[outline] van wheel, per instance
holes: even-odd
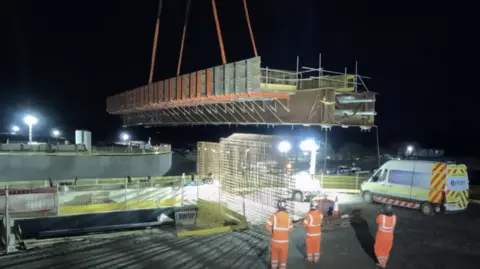
[[[427,202],[426,202],[422,204],[420,208],[421,213],[426,216],[434,216],[436,212],[434,207],[431,203]]]
[[[373,197],[371,193],[367,191],[363,193],[363,198],[366,203],[372,204],[374,201],[373,202]]]
[[[303,202],[303,195],[302,193],[297,191],[298,192],[294,192],[293,195],[292,199],[297,202]]]

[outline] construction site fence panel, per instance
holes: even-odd
[[[360,192],[360,185],[371,177],[372,173],[368,171],[364,172],[359,172],[354,175],[349,176],[339,175],[318,175],[314,176],[320,181],[321,188],[325,190],[329,190],[337,192],[351,192],[355,193]]]
[[[0,185],[6,185],[12,187],[21,188],[44,187],[48,187],[52,185],[93,185],[122,184],[126,181],[133,183],[151,183],[152,185],[181,180],[182,175],[176,176],[152,177],[147,176],[143,177],[109,178],[85,179],[80,178],[76,179],[68,179],[51,182],[49,180],[39,181],[27,181],[5,182],[0,182]],[[320,180],[323,188],[340,189],[359,189],[360,184],[368,179],[372,175],[371,172],[366,171],[357,173],[354,175],[316,175],[316,179]],[[205,172],[194,175],[185,175],[185,181],[210,179],[217,180],[221,179],[217,168],[216,173],[211,172],[207,173]],[[210,171],[208,168],[203,171]]]
[[[179,179],[159,182],[132,182],[124,181],[124,183],[68,186],[58,186],[59,211],[59,215],[79,214],[86,213],[136,209],[151,208],[182,205],[182,200],[183,184],[181,176]]]
[[[58,199],[56,189],[49,187],[25,188],[20,188],[6,187],[0,190],[0,208],[7,210],[10,214],[17,215],[25,215],[36,214],[45,215],[53,213],[56,214],[58,207]]]

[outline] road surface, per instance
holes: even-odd
[[[169,269],[173,268],[190,269],[210,268],[215,269],[225,268],[252,269],[269,268],[268,234],[263,231],[249,230],[249,231],[220,234],[207,237],[188,237],[178,238],[168,231],[153,235],[135,236],[127,236],[110,239],[65,243],[51,247],[0,258],[0,268],[25,269],[47,268],[52,269],[123,268],[127,269],[154,268]],[[459,214],[424,217],[419,212],[407,209],[395,208],[398,219],[395,241],[388,268],[409,269],[462,269],[479,268],[480,252],[480,205],[471,205],[468,211]],[[341,206],[341,212],[356,212],[351,227],[328,231],[324,231],[322,239],[321,264],[311,266],[303,261],[304,249],[303,245],[304,231],[298,224],[291,236],[288,267],[302,269],[311,268],[338,269],[366,269],[375,268],[371,255],[376,226],[374,220],[381,206],[358,203],[352,203]]]

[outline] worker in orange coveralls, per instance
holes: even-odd
[[[313,199],[310,204],[310,210],[307,215],[302,224],[306,229],[306,245],[307,261],[309,262],[318,263],[320,258],[321,233],[321,227],[322,223],[323,215],[317,208],[319,202]]]
[[[376,238],[374,248],[375,254],[378,261],[377,268],[386,268],[386,266],[393,243],[394,231],[397,220],[396,216],[393,214],[392,205],[388,204],[383,204],[381,213],[378,216],[376,220],[378,225],[378,229],[376,234]]]
[[[286,211],[286,200],[279,200],[277,204],[278,211],[276,213],[269,217],[265,224],[265,228],[272,233],[271,244],[271,269],[278,269],[278,260],[280,260],[280,269],[287,269],[287,260],[289,244],[289,234],[293,229],[293,223],[289,215]]]

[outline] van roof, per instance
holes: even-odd
[[[446,165],[446,162],[431,161],[423,160],[391,160],[387,162],[389,165],[392,164],[400,165],[409,163],[424,164],[442,163],[445,163]]]

